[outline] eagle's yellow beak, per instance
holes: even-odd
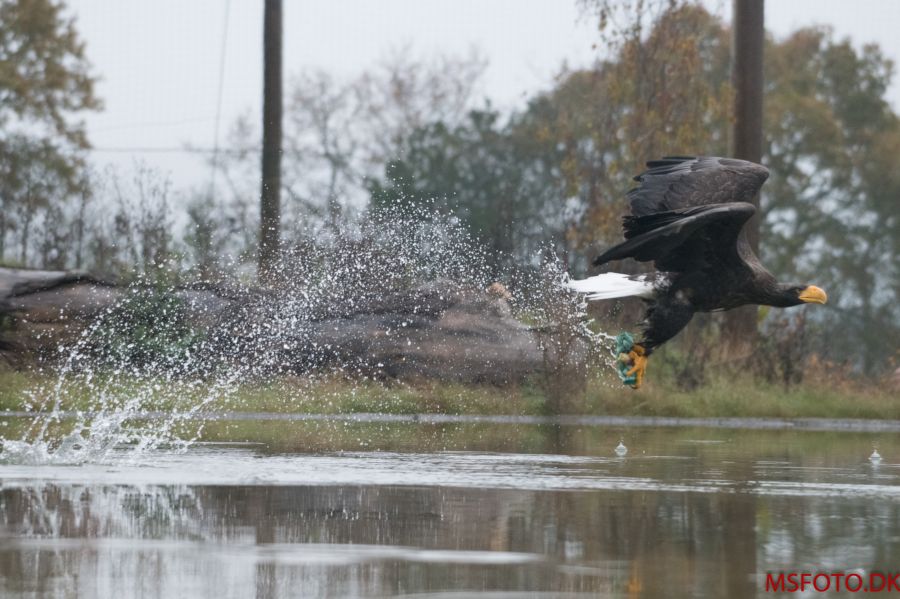
[[[827,294],[821,288],[814,286],[809,286],[801,292],[799,296],[800,300],[807,303],[812,303],[825,304],[827,301]]]

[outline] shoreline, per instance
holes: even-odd
[[[184,421],[316,421],[370,423],[459,424],[497,424],[520,425],[622,427],[712,428],[727,429],[820,431],[843,432],[900,432],[900,420],[817,418],[701,417],[628,416],[562,415],[557,416],[448,414],[429,413],[415,414],[367,413],[296,413],[227,411],[202,414],[190,414]],[[178,412],[146,411],[129,415],[130,420],[154,420],[178,416]],[[43,412],[5,410],[0,412],[0,418],[35,418],[48,413]],[[56,415],[61,419],[70,419],[80,415],[91,418],[94,414],[89,412],[61,411]]]

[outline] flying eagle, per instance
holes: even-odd
[[[649,162],[645,172],[635,177],[639,185],[627,193],[631,214],[623,218],[624,241],[598,256],[592,264],[599,266],[611,261],[631,258],[641,262],[653,262],[657,273],[635,276],[607,273],[570,283],[573,289],[586,294],[589,301],[638,295],[647,303],[642,340],[634,346],[632,353],[633,366],[630,372],[637,375],[634,388],[640,387],[650,354],[684,328],[696,312],[727,310],[749,304],[787,307],[808,303],[824,304],[828,298],[823,290],[813,285],[782,284],[763,267],[747,241],[743,227],[756,211],[751,201],[768,177],[768,169],[758,164],[729,158],[672,156]]]

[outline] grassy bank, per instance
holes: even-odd
[[[623,386],[612,377],[591,379],[583,392],[554,397],[539,383],[509,387],[469,386],[428,381],[413,384],[358,382],[337,378],[306,379],[286,377],[266,382],[246,383],[226,393],[211,392],[209,386],[94,377],[90,383],[74,377],[61,384],[62,393],[57,395],[57,378],[55,374],[0,370],[0,410],[33,409],[60,397],[63,409],[93,409],[102,394],[108,403],[123,403],[139,395],[144,409],[186,409],[208,400],[203,411],[250,411],[292,413],[358,413],[369,412],[403,414],[423,413],[540,415],[559,413],[602,415],[702,417],[807,417],[900,419],[900,394],[872,385],[864,386],[852,381],[837,381],[819,378],[800,385],[786,387],[733,373],[712,377],[705,385],[689,391],[679,389],[676,382],[661,375],[637,392]]]

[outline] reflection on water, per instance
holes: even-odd
[[[849,571],[896,570],[900,557],[900,469],[891,462],[898,448],[881,440],[882,465],[869,464],[872,438],[851,434],[646,430],[628,432],[595,430],[556,432],[549,438],[530,430],[522,438],[532,453],[506,452],[381,452],[271,453],[264,448],[205,446],[182,455],[154,454],[146,462],[70,467],[0,466],[0,596],[201,597],[374,596],[429,594],[554,592],[619,597],[735,597],[764,595],[760,574],[772,570]],[[614,447],[621,435],[630,449],[627,458],[616,457]]]

